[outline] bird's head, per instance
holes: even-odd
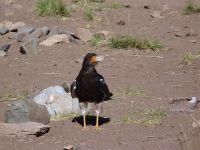
[[[86,54],[86,55],[83,61],[83,67],[84,65],[89,66],[94,66],[99,62],[103,61],[104,57],[102,56],[97,56],[97,54],[93,53],[90,53]]]

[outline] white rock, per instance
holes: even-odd
[[[70,43],[69,37],[65,34],[58,34],[60,35],[55,35],[51,36],[45,40],[39,43],[40,45],[51,46],[58,43]]]
[[[199,129],[200,127],[200,120],[196,120],[198,121],[193,121],[192,125],[193,129]]]
[[[73,99],[72,98],[70,93],[66,93],[63,87],[59,86],[53,86],[51,87],[47,87],[49,88],[45,89],[39,94],[34,97],[34,101],[39,104],[44,105],[46,106],[49,113],[51,117],[51,118],[55,118],[57,114],[58,115],[61,114],[74,113],[78,114],[80,112],[79,103],[78,99],[77,98]]]

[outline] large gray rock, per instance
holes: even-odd
[[[59,35],[55,35],[51,36],[45,40],[39,43],[41,45],[47,46],[51,46],[58,43],[70,43],[69,37],[65,34],[57,34]]]
[[[51,117],[51,118],[55,118],[58,115],[63,114],[67,114],[74,113],[79,114],[80,110],[79,106],[79,102],[77,98],[73,99],[72,98],[70,93],[66,93],[63,87],[59,86],[53,86],[46,89],[45,89],[39,94],[34,97],[34,101],[39,104],[44,105],[46,106],[49,113]]]
[[[29,122],[25,123],[19,123],[21,124],[17,123],[18,124],[14,123],[13,124],[7,123],[0,123],[0,136],[6,136],[23,137],[29,135],[33,135],[37,136],[37,137],[42,135],[48,132],[50,128],[50,126],[49,125],[45,125],[40,123],[32,122]]]
[[[45,106],[41,105],[40,105],[36,103],[33,100],[29,99],[31,100],[19,101],[13,102],[10,104],[9,105],[5,114],[5,122],[8,123],[24,123],[32,121],[32,122],[36,122],[45,124],[49,123],[50,119],[50,118],[49,114]]]

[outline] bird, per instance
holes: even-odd
[[[89,112],[91,108],[91,103],[94,106],[96,114],[96,123],[95,128],[99,130],[99,116],[102,111],[104,101],[110,100],[113,95],[109,90],[108,86],[107,85],[103,76],[99,74],[95,68],[96,65],[103,60],[104,56],[99,56],[98,57],[96,53],[87,53],[84,58],[82,65],[82,67],[78,75],[74,81],[71,85],[70,89],[72,98],[76,98],[77,97],[79,101],[80,110],[83,117],[83,129],[87,129],[86,116],[88,112]]]

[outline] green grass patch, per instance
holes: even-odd
[[[200,60],[200,54],[194,54],[190,52],[189,52],[185,54],[181,60],[182,63],[186,65],[189,65],[194,63],[199,60]]]
[[[29,93],[27,90],[22,90],[24,91],[20,91],[15,93],[9,93],[1,94],[0,97],[0,101],[12,101],[21,100],[25,100],[27,97],[28,99]]]
[[[37,0],[36,9],[37,14],[40,16],[70,16],[70,10],[67,8],[62,0]]]
[[[200,6],[195,5],[193,2],[189,1],[185,7],[183,11],[183,14],[187,15],[191,14],[195,14],[200,13]]]
[[[162,47],[163,49],[163,45],[159,44],[161,43],[155,40],[144,40],[138,39],[132,36],[126,35],[128,36],[119,36],[113,37],[110,39],[109,40],[109,46],[112,48],[121,49],[136,48],[140,50],[148,50],[159,51]]]
[[[143,110],[138,110],[133,112],[129,112],[127,115],[122,118],[122,122],[124,123],[133,124],[140,124],[148,126],[153,125],[159,125],[163,124],[161,122],[163,117],[167,116],[167,112],[165,111],[160,108],[156,109],[150,108]]]
[[[56,121],[65,120],[71,120],[79,115],[75,114],[76,113],[68,113],[66,114],[59,114],[56,116],[51,118],[52,121]]]

